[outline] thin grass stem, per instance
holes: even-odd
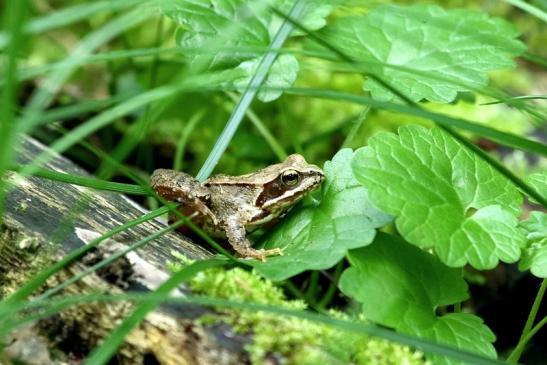
[[[254,312],[258,311],[300,319],[328,326],[347,333],[372,336],[415,348],[428,353],[444,356],[466,363],[478,365],[507,365],[502,361],[488,358],[453,347],[412,336],[399,333],[373,324],[351,319],[343,319],[304,310],[298,310],[264,304],[241,302],[225,299],[201,296],[193,296],[177,297],[169,296],[168,290],[189,279],[198,272],[210,268],[230,264],[226,260],[213,259],[194,263],[175,273],[166,285],[153,293],[141,294],[129,293],[118,295],[101,294],[73,296],[38,302],[27,303],[26,309],[36,308],[41,306],[56,307],[64,309],[72,305],[88,302],[103,302],[132,301],[140,303],[152,303],[144,308],[136,310],[131,317],[131,320],[123,330],[124,333],[134,327],[135,323],[139,321],[152,309],[159,304],[195,304],[217,308],[224,308]],[[107,353],[111,356],[114,349],[125,336],[121,336],[123,323],[116,331],[116,339],[111,335],[110,339],[115,340],[114,344],[109,345]],[[94,358],[107,361],[110,357],[101,355]],[[104,362],[92,362],[93,365],[98,365]]]
[[[3,214],[4,203],[4,199],[6,191],[5,186],[5,182],[1,178],[8,167],[12,162],[14,151],[13,147],[16,143],[18,134],[15,123],[15,107],[17,103],[17,96],[18,85],[16,75],[17,73],[19,54],[24,39],[23,32],[28,5],[28,0],[21,0],[17,1],[10,1],[5,4],[6,10],[4,21],[10,32],[11,38],[8,45],[7,56],[5,59],[5,85],[0,96],[0,221]]]
[[[270,148],[281,162],[283,160],[287,157],[287,153],[281,145],[266,126],[255,112],[251,108],[247,108],[246,115],[254,126],[262,136],[268,144]],[[228,92],[227,93],[231,100],[237,103],[238,99],[234,93]]]
[[[547,279],[544,279],[541,284],[524,327],[521,336],[517,345],[513,351],[508,358],[507,362],[511,364],[517,364],[524,350],[526,345],[532,337],[544,324],[544,323],[539,326],[537,330],[532,332],[532,328],[534,324],[535,320],[544,296],[547,289]],[[547,317],[542,320],[547,322]]]
[[[260,87],[266,78],[269,70],[276,59],[278,55],[277,49],[281,47],[290,34],[293,28],[290,22],[285,19],[273,38],[268,51],[261,59],[256,70],[231,115],[223,131],[219,137],[207,159],[197,175],[198,181],[203,181],[208,178],[219,161],[221,156],[227,148],[244,116],[246,111],[249,107],[254,99]],[[305,8],[306,0],[296,0],[289,13],[289,17],[299,18]]]

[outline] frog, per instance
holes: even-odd
[[[150,184],[157,194],[166,200],[180,203],[178,211],[212,237],[225,239],[238,255],[243,258],[256,259],[263,261],[269,256],[284,254],[280,248],[266,249],[254,249],[246,234],[260,228],[270,226],[285,216],[293,206],[309,193],[319,188],[324,179],[324,173],[318,166],[308,163],[301,154],[291,154],[283,162],[271,165],[255,172],[237,176],[217,174],[202,182],[191,175],[181,171],[166,169],[156,169],[151,175]],[[176,216],[170,215],[170,221],[175,220]]]

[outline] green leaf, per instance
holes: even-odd
[[[421,338],[428,339],[441,343],[450,344],[462,349],[494,359],[497,357],[495,349],[492,343],[496,338],[494,334],[483,322],[481,318],[471,314],[465,313],[451,313],[438,318],[432,326],[424,328],[419,326],[416,326],[406,333],[415,335]],[[462,364],[462,362],[436,355],[430,355],[429,357],[435,365],[444,364],[450,365],[454,364]]]
[[[333,10],[336,5],[340,3],[344,3],[345,0],[332,0],[328,1],[322,0],[307,0],[303,12],[304,16],[298,21],[308,30],[317,30],[323,28],[327,23],[326,19]],[[295,1],[293,0],[279,0],[276,8],[287,15]],[[293,35],[303,35],[304,33],[295,29]],[[278,18],[274,18],[277,22],[282,22],[283,20]]]
[[[266,89],[259,91],[258,96],[261,101],[266,102],[272,101],[281,96],[283,88],[289,87],[295,82],[299,68],[299,64],[296,58],[291,55],[285,54],[279,56],[272,66],[262,86]],[[259,57],[251,60],[242,62],[236,69],[242,71],[242,77],[234,80],[233,85],[239,90],[244,90],[255,73],[258,66],[261,60]]]
[[[527,220],[521,222],[520,226],[526,231],[527,245],[523,252],[523,256],[519,264],[519,270],[526,270],[530,269],[533,275],[543,278],[547,278],[547,214],[539,211],[533,211]]]
[[[489,357],[495,358],[496,354],[492,343],[496,339],[491,331],[483,324],[481,319],[471,314],[453,313],[438,317],[435,312],[439,306],[461,302],[468,297],[467,285],[461,276],[461,271],[446,267],[434,256],[388,234],[378,234],[373,244],[350,252],[348,256],[351,266],[342,274],[339,285],[342,292],[361,303],[365,316],[373,321],[389,327],[395,328],[398,332],[415,335]],[[431,356],[435,364],[457,364],[461,362],[438,356]]]
[[[485,13],[459,9],[446,10],[434,5],[401,6],[397,5],[383,5],[371,11],[368,15],[364,16],[342,18],[333,26],[325,28],[320,34],[326,41],[336,44],[338,48],[358,62],[372,62],[378,65],[370,67],[370,71],[414,101],[425,99],[438,102],[450,102],[455,99],[458,92],[468,90],[462,84],[475,88],[487,85],[487,71],[514,67],[513,57],[521,55],[526,49],[524,44],[515,39],[518,35],[516,29],[509,23],[499,18],[491,18]],[[391,92],[372,79],[368,79],[363,86],[377,99],[389,100],[395,97]],[[427,77],[427,73],[454,81],[454,83]],[[399,67],[419,71],[414,73],[403,70]],[[400,68],[386,67],[386,63]]]
[[[232,67],[249,58],[248,52],[239,52],[235,50],[225,51],[220,50],[208,61],[209,55],[200,54],[199,50],[206,50],[215,51],[215,48],[228,47],[260,47],[267,46],[271,39],[268,27],[271,21],[271,13],[267,11],[267,6],[258,2],[248,2],[244,0],[219,0],[215,1],[205,0],[165,0],[160,3],[163,12],[177,23],[183,26],[178,38],[178,44],[185,52],[190,51],[189,56],[193,62],[207,60],[211,68],[223,68]]]
[[[363,303],[363,310],[367,318],[390,327],[408,329],[415,325],[430,326],[437,320],[435,313],[436,306],[458,303],[468,298],[467,285],[461,276],[461,270],[448,267],[444,265],[433,255],[386,234],[378,234],[373,244],[367,247],[350,251],[348,256],[351,266],[342,274],[339,285],[342,291],[347,295]]]
[[[406,126],[399,129],[399,135],[388,133],[379,133],[369,140],[369,147],[358,150],[353,161],[354,175],[369,191],[371,201],[383,211],[396,216],[396,228],[408,242],[423,248],[433,248],[443,263],[453,267],[461,267],[468,263],[478,269],[489,269],[495,267],[499,260],[510,263],[518,260],[525,238],[517,226],[522,198],[515,186],[490,165],[438,128],[427,129],[419,126]]]
[[[183,31],[179,32],[178,44],[194,63],[207,65],[211,68],[217,69],[236,68],[243,71],[243,75],[232,82],[238,89],[244,90],[255,71],[262,55],[249,49],[266,49],[284,20],[272,12],[270,5],[275,7],[285,13],[289,12],[296,0],[273,0],[269,2],[261,2],[246,0],[163,0],[160,4],[165,14],[182,26]],[[279,57],[273,65],[264,86],[279,88],[291,86],[294,82],[299,68],[297,60],[291,55],[284,55]],[[326,0],[309,0],[304,6],[302,23],[311,30],[317,30],[326,24],[326,18],[334,7]],[[266,90],[257,94],[261,101],[272,101],[281,95],[281,90]],[[292,36],[301,35],[297,32],[292,32]]]
[[[534,188],[537,192],[538,193],[546,199],[547,199],[547,171],[541,171],[543,172],[535,173],[530,175],[526,177],[526,182]]]
[[[274,231],[267,241],[265,248],[282,248],[284,255],[271,257],[264,263],[252,262],[257,271],[270,280],[283,280],[306,270],[315,270],[326,269],[333,266],[346,254],[347,250],[368,245],[373,240],[376,228],[384,225],[392,219],[381,212],[370,203],[366,189],[357,182],[352,174],[350,163],[354,153],[351,149],[342,149],[333,157],[332,161],[325,163],[324,170],[326,178],[321,193],[320,201],[314,206],[305,207],[286,218],[283,223]]]
[[[160,2],[163,12],[177,23],[183,26],[183,30],[178,39],[179,46],[184,50],[189,50],[191,58],[208,57],[199,54],[198,51],[217,48],[234,47],[229,51],[218,51],[210,63],[212,67],[229,67],[234,66],[241,62],[255,57],[247,51],[237,51],[238,47],[244,48],[255,47],[259,48],[268,46],[284,20],[272,13],[270,5],[285,13],[289,12],[296,0],[273,0],[269,2],[261,2],[245,0],[164,0]],[[305,7],[302,22],[309,30],[317,30],[326,24],[325,18],[329,15],[333,8],[332,4],[325,0],[309,0]]]

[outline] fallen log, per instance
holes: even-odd
[[[146,210],[121,194],[96,190],[37,177],[23,178],[14,171],[4,177],[14,188],[7,194],[4,214],[0,228],[0,297],[5,298],[41,270],[69,253],[114,228],[145,214]],[[111,363],[126,364],[240,364],[249,362],[243,348],[249,338],[234,334],[228,326],[220,325],[205,328],[197,320],[207,309],[192,305],[179,305],[160,308],[151,314],[129,335]],[[77,363],[104,339],[134,308],[133,303],[121,302],[81,304],[10,333],[0,359],[0,364],[20,361],[31,364]],[[137,251],[128,254],[107,267],[87,276],[63,289],[58,295],[69,295],[91,293],[122,293],[128,290],[152,290],[169,276],[167,261],[174,261],[173,252],[191,259],[203,259],[211,256],[210,252],[178,233],[170,232],[154,240]],[[165,223],[156,218],[115,235],[58,274],[49,279],[42,292],[85,270],[97,262],[164,228]],[[30,138],[26,138],[17,156],[18,163],[27,164],[48,148]],[[44,168],[77,175],[88,175],[84,171],[62,156],[56,155]]]

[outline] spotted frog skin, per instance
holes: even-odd
[[[191,221],[213,237],[226,238],[237,253],[243,257],[264,260],[268,256],[282,254],[280,249],[261,250],[253,248],[246,237],[246,233],[263,226],[284,215],[291,207],[308,193],[319,187],[324,178],[323,172],[319,167],[307,163],[301,155],[292,154],[282,163],[272,165],[253,173],[239,176],[216,175],[201,183],[189,174],[172,170],[160,169],[154,171],[150,180],[152,188],[164,199],[181,203],[178,211],[193,220]]]

